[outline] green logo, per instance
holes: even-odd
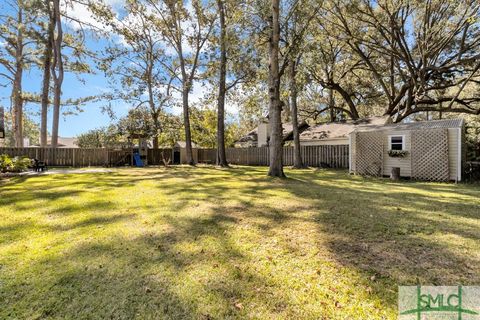
[[[417,286],[415,287],[399,287],[399,313],[400,319],[456,319],[460,320],[473,319],[480,319],[479,314],[480,292],[479,287],[445,286],[441,286],[437,287],[433,286]]]

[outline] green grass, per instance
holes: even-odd
[[[204,167],[171,167],[173,168],[119,169],[112,173],[61,174],[14,178],[0,183],[0,319],[27,319],[61,318],[82,319],[108,318],[117,319],[221,319],[236,318],[275,319],[396,319],[397,286],[420,284],[450,285],[457,284],[469,285],[480,284],[480,187],[471,185],[409,182],[395,183],[385,179],[370,179],[353,176],[341,171],[307,170],[286,172],[290,179],[283,180],[266,178],[266,167],[242,167],[226,170]]]

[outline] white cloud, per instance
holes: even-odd
[[[192,90],[189,95],[189,106],[193,106],[199,103],[201,100],[206,94],[207,93],[211,91],[211,87],[208,85],[203,85],[199,82],[195,82],[193,86]],[[171,113],[177,115],[181,114],[183,110],[181,104],[182,100],[182,96],[181,92],[175,91],[174,91],[172,95],[174,100],[178,101],[179,103],[175,106],[170,109]]]
[[[195,82],[192,90],[189,96],[189,105],[192,106],[201,102],[202,99],[208,94],[214,94],[216,98],[218,93],[217,87],[213,87],[209,84],[205,84],[203,85],[199,82]],[[235,117],[239,114],[239,109],[238,105],[233,101],[229,101],[227,98],[225,105],[225,110],[227,114]],[[173,114],[177,115],[181,114],[183,110],[181,104],[177,105],[179,106],[174,107],[170,110]],[[180,92],[175,92],[173,96],[175,100],[181,102],[182,97]],[[214,103],[216,105],[216,99]]]
[[[108,27],[102,23],[97,21],[93,13],[89,10],[87,5],[81,4],[77,2],[73,2],[73,4],[67,6],[63,4],[62,8],[66,13],[66,17],[70,17],[73,19],[66,19],[66,23],[74,29],[81,29],[80,24],[76,21],[80,21],[86,24],[85,25],[84,28],[88,29],[90,25],[91,26],[108,32]],[[124,0],[103,0],[105,4],[111,6],[114,11],[118,14],[120,10],[124,5]]]

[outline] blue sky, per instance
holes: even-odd
[[[102,102],[89,103],[82,107],[83,111],[76,115],[62,116],[60,121],[59,132],[60,136],[75,136],[90,129],[106,125],[111,121],[107,115],[102,113],[101,108]],[[66,72],[63,87],[63,95],[62,99],[75,98],[100,94],[108,90],[108,85],[107,80],[103,75],[99,73],[92,75],[82,75],[81,78],[86,82],[84,83],[74,75]],[[27,92],[31,92],[40,93],[42,82],[42,73],[37,69],[24,70],[23,81],[23,90]],[[9,111],[10,105],[11,85],[4,87],[0,87],[0,105]],[[38,121],[39,117],[40,105],[34,104],[27,104],[25,110],[34,120]],[[94,51],[101,50],[105,44],[105,40],[93,40],[93,38],[88,40],[87,45],[89,49]],[[71,13],[77,17],[91,20],[91,16],[82,8],[72,9]],[[114,106],[119,116],[124,115],[127,111],[127,106],[117,101]],[[6,2],[0,3],[0,9],[3,11],[13,10],[8,7]],[[51,109],[48,116],[49,120],[49,132],[51,129],[51,125],[52,113]],[[1,78],[1,83],[6,83]],[[64,26],[67,29],[72,26]]]
[[[83,111],[73,115],[61,116],[59,128],[59,135],[65,137],[75,136],[83,132],[109,124],[111,120],[107,114],[102,113],[101,106],[108,101],[88,103],[82,107]],[[70,73],[66,73],[62,89],[63,94],[61,99],[78,98],[95,95],[99,95],[109,90],[107,79],[102,74],[97,72],[97,74],[80,76],[81,80],[77,76]],[[38,70],[33,70],[24,74],[23,83],[24,90],[30,92],[40,92],[42,83],[42,76]],[[113,101],[114,110],[118,116],[125,115],[129,107],[120,101]],[[27,104],[26,111],[35,118],[39,122],[39,116],[40,106],[36,104]],[[9,98],[11,87],[1,88],[2,104],[7,107],[10,102]],[[100,50],[103,46],[103,42],[89,40],[88,45],[91,50]],[[50,110],[48,117],[49,121],[49,132],[51,128],[52,111]],[[68,107],[65,107],[63,111],[72,110]]]
[[[108,124],[110,121],[109,117],[101,112],[101,108],[102,103],[96,102],[94,103],[89,103],[83,107],[83,111],[76,115],[62,116],[60,123],[59,131],[61,136],[74,136],[91,129]],[[81,75],[85,82],[84,84],[72,74],[66,73],[63,85],[63,99],[74,98],[80,98],[80,97],[100,94],[109,88],[106,80],[101,74],[91,75]],[[40,92],[42,83],[42,76],[38,70],[33,69],[25,72],[23,78],[23,89],[27,92]],[[10,105],[11,85],[4,87],[0,87],[0,105],[4,106],[7,111]],[[25,111],[38,121],[39,117],[40,105],[34,104],[27,104]],[[127,110],[127,106],[117,103],[118,105],[115,109],[120,115],[125,114]],[[100,43],[96,43],[93,47],[100,47]],[[51,120],[52,115],[50,110],[48,117]]]
[[[100,102],[91,102],[82,107],[82,112],[72,115],[66,116],[62,115],[59,126],[59,135],[63,137],[72,137],[92,129],[107,125],[112,121],[107,114],[102,112],[101,107],[109,101],[102,101]],[[99,95],[110,90],[108,81],[101,72],[96,71],[96,74],[80,75],[80,79],[75,75],[66,72],[62,90],[62,101],[71,98],[79,98],[88,96]],[[23,90],[27,92],[31,92],[40,93],[42,82],[42,75],[40,71],[34,68],[24,72],[23,81]],[[68,14],[87,22],[98,25],[87,10],[83,7],[78,5],[69,10]],[[11,84],[6,87],[0,87],[0,105],[5,107],[6,112],[10,107]],[[87,40],[87,47],[92,51],[101,51],[107,43],[107,39],[95,39],[92,37]],[[129,106],[125,102],[119,101],[110,101],[118,118],[128,113]],[[39,121],[40,105],[34,104],[27,104],[25,112],[32,116],[33,120]],[[192,91],[190,101],[193,103],[199,99],[203,94],[204,88],[197,84]],[[120,13],[123,0],[106,0],[110,4]],[[49,130],[51,130],[51,124],[52,114],[51,109],[48,116]],[[181,113],[181,108],[173,108],[170,112],[177,114]],[[5,2],[0,2],[0,10],[9,10],[5,6]],[[76,27],[71,24],[65,26],[65,29]],[[61,111],[70,110],[67,108]]]

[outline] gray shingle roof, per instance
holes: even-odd
[[[416,130],[429,129],[452,128],[461,128],[464,124],[464,119],[446,119],[442,120],[418,121],[417,122],[401,123],[389,124],[381,126],[372,126],[359,128],[355,131],[387,130]]]
[[[258,127],[256,127],[256,128],[247,133],[246,135],[242,137],[238,140],[235,142],[242,142],[257,141],[258,137]]]
[[[379,126],[383,125],[389,121],[389,117],[385,117],[374,117],[356,120],[349,120],[341,122],[332,122],[320,124],[311,127],[304,131],[300,136],[300,140],[322,140],[331,139],[346,138],[352,132],[356,129],[365,127],[374,126]]]

